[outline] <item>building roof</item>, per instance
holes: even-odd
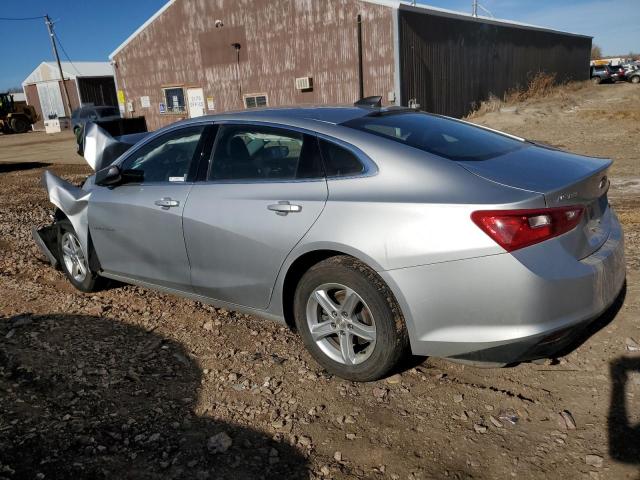
[[[85,77],[98,77],[113,76],[113,68],[109,62],[61,62],[63,73],[65,79],[73,79]],[[45,62],[39,64],[21,84],[24,85],[37,83],[54,80],[60,80],[59,70],[56,62]]]
[[[469,13],[462,12],[445,9],[411,1],[389,0],[360,0],[364,2],[380,5],[394,9],[409,9],[424,13],[439,14],[483,21],[490,23],[501,24],[532,29],[592,38],[588,36],[534,25],[519,22],[488,17],[479,15],[476,17]],[[137,29],[121,44],[109,55],[110,60],[123,49],[173,4],[178,0],[170,0]]]
[[[571,32],[515,21],[480,15],[474,17],[471,13],[461,12],[423,4],[414,4],[410,1],[376,0],[361,0],[366,2],[383,4],[387,5],[393,3],[397,4],[396,8],[401,8],[404,10],[409,10],[451,17],[480,21],[487,23],[500,24],[507,26],[512,26],[535,30],[544,31],[587,38],[593,38],[592,36]]]

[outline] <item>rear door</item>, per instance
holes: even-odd
[[[287,255],[311,227],[323,210],[328,195],[328,191],[316,138],[296,131],[259,125],[241,124],[224,124],[219,129],[206,181],[194,185],[184,211],[184,234],[191,265],[191,281],[195,292],[208,297],[236,304],[257,308],[267,308],[276,277]]]
[[[130,169],[144,172],[143,183],[121,185],[114,188],[97,187],[92,191],[88,214],[91,236],[102,267],[106,273],[143,281],[180,290],[190,291],[190,273],[182,227],[182,214],[190,191],[206,136],[206,126],[198,125],[175,129],[147,143],[128,156],[121,165],[122,170]]]

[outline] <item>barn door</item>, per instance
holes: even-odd
[[[189,113],[190,118],[199,117],[205,115],[205,107],[203,89],[201,88],[188,88],[187,91],[187,98]]]

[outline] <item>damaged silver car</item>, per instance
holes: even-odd
[[[90,293],[106,278],[145,286],[287,323],[296,328],[312,356],[330,372],[351,380],[370,381],[388,374],[404,354],[428,355],[495,367],[550,356],[568,344],[614,302],[625,281],[623,231],[607,199],[609,160],[575,155],[457,120],[405,109],[326,107],[248,111],[187,120],[152,133],[113,138],[94,124],[87,128],[83,155],[96,172],[79,188],[46,171],[43,180],[56,211],[54,224],[34,232],[34,238],[52,264],[60,267],[74,287]]]

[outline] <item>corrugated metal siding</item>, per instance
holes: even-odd
[[[152,23],[112,58],[116,61],[117,84],[135,108],[133,115],[145,115],[150,129],[154,129],[177,120],[180,116],[159,113],[159,103],[163,101],[162,86],[203,87],[205,97],[214,97],[216,112],[243,109],[242,94],[267,94],[270,106],[310,104],[349,104],[358,99],[357,14],[363,16],[364,70],[365,95],[387,95],[394,87],[393,17],[391,8],[354,0],[180,0],[170,6]],[[231,43],[245,41],[240,39],[231,41],[224,31],[243,31],[246,45],[242,45],[239,69],[236,63],[221,60],[236,58]],[[216,35],[221,38],[219,47],[228,49],[229,56],[219,54],[203,55],[200,45],[201,37],[210,45]],[[295,89],[295,77],[313,77],[313,92],[302,92]],[[141,96],[150,96],[151,108],[141,108]],[[224,27],[216,29],[215,20],[222,20]]]
[[[424,110],[456,117],[464,116],[478,103],[488,98],[490,94],[500,97],[508,90],[526,85],[530,77],[537,72],[557,73],[557,81],[588,79],[591,38],[514,26],[500,25],[479,19],[467,18],[412,11],[406,7],[399,10],[401,89],[402,104],[406,105],[414,97]]]

